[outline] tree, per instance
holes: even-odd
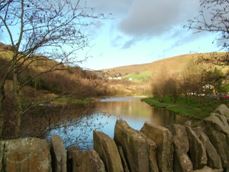
[[[0,3],[0,11],[5,8],[8,4],[12,2],[14,0],[1,0]]]
[[[221,91],[222,83],[225,78],[225,76],[222,71],[216,68],[214,68],[214,69],[206,71],[203,72],[202,75],[204,86],[207,87],[205,90],[206,93],[209,88],[210,88],[210,93],[216,94],[220,92]]]
[[[220,46],[224,49],[229,49],[229,29],[228,31],[229,25],[229,1],[227,0],[200,0],[200,5],[201,9],[199,13],[199,16],[189,21],[189,28],[192,29],[199,31],[205,31],[218,33],[220,34],[218,39],[219,43]]]
[[[173,75],[169,74],[166,68],[167,67],[162,67],[158,75],[153,79],[151,84],[152,90],[152,92],[153,96],[159,98],[160,101],[162,101],[164,97],[168,97],[171,98],[174,103],[177,101],[179,88],[179,81],[177,77]]]
[[[198,16],[191,20],[189,20],[188,28],[200,32],[204,32],[204,31],[218,34],[217,43],[221,49],[228,51],[229,49],[229,0],[200,0],[200,5],[201,9]],[[211,61],[211,59],[215,59],[214,60],[213,62],[217,61],[217,64],[229,65],[229,54],[227,53],[223,56],[217,57],[217,58],[214,56],[210,58],[205,59],[205,61]]]
[[[180,94],[181,94],[187,97],[188,96],[196,96],[202,94],[203,94],[203,86],[205,85],[203,77],[203,75],[208,67],[204,65],[197,62],[198,59],[197,59],[189,62],[186,69],[183,71],[182,71],[181,75],[180,90]]]
[[[16,128],[16,134],[19,130],[22,111],[20,96],[20,90],[26,84],[24,83],[18,82],[20,74],[29,66],[44,58],[38,58],[37,54],[40,54],[56,61],[50,69],[46,71],[41,71],[44,73],[57,69],[63,63],[68,64],[77,61],[77,51],[87,46],[87,38],[82,31],[82,26],[87,26],[91,18],[96,18],[97,16],[90,15],[89,10],[81,6],[80,1],[64,0],[0,0],[0,31],[5,39],[3,43],[10,45],[13,53],[11,57],[9,57],[5,72],[0,74],[0,113],[2,118],[4,110],[3,104],[5,97],[5,92],[4,87],[7,79],[12,75],[13,83],[13,96],[15,100]]]

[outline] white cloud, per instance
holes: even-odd
[[[120,25],[120,29],[125,33],[136,37],[149,36],[153,36],[162,34],[170,30],[175,26],[185,24],[186,21],[196,15],[198,11],[199,4],[199,0],[134,0],[131,6],[129,7],[129,11],[126,17],[121,21]]]

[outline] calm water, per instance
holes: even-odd
[[[115,124],[117,119],[122,119],[126,120],[131,127],[137,130],[141,129],[145,121],[151,123],[159,125],[166,126],[175,123],[182,123],[188,119],[180,116],[177,116],[164,109],[159,109],[153,108],[147,104],[141,101],[141,97],[111,97],[98,100],[96,107],[94,112],[81,118],[71,122],[65,123],[58,127],[50,130],[47,134],[48,139],[53,135],[59,135],[64,141],[66,147],[76,145],[84,149],[89,149],[93,147],[93,130],[101,131],[113,138],[114,134],[114,130]]]

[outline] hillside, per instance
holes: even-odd
[[[101,80],[95,73],[91,71],[85,70],[79,67],[72,67],[60,64],[55,61],[42,56],[33,56],[30,60],[25,63],[19,68],[20,74],[18,78],[19,84],[22,89],[23,95],[24,95],[23,99],[29,98],[29,102],[33,101],[40,100],[49,96],[53,97],[60,96],[68,96],[79,99],[90,97],[94,97],[103,95],[107,94],[106,87]],[[0,43],[0,81],[5,72],[8,68],[10,63],[9,62],[12,58],[12,52],[11,47]],[[12,93],[12,72],[7,78],[7,84],[5,85],[5,89],[9,98]],[[63,102],[63,97],[60,101]]]
[[[135,65],[124,66],[115,68],[107,69],[103,71],[106,72],[112,75],[119,73],[122,75],[124,75],[132,73],[138,73],[145,72],[147,71],[152,73],[156,71],[160,70],[165,67],[168,71],[177,72],[183,69],[187,64],[189,62],[195,58],[199,56],[200,55],[183,55],[181,56],[173,57],[157,61],[150,63]]]
[[[84,70],[79,67],[72,67],[61,64],[56,66],[54,70],[38,77],[36,77],[39,73],[45,71],[52,66],[54,66],[58,63],[45,57],[36,56],[38,60],[27,68],[23,69],[23,73],[20,75],[19,82],[26,83],[27,90],[34,89],[38,92],[38,90],[50,92],[52,94],[61,95],[65,95],[77,98],[104,96],[113,95],[141,95],[150,94],[152,80],[157,78],[162,72],[168,75],[175,75],[180,73],[189,66],[193,60],[203,57],[211,57],[212,53],[207,53],[205,54],[190,54],[173,57],[145,64],[124,66],[98,71],[94,71]],[[6,66],[8,61],[12,55],[12,51],[9,46],[1,44],[0,47],[0,75],[5,72],[4,66]],[[215,55],[219,56],[225,53],[217,53]],[[9,76],[8,80],[12,80],[12,76]]]
[[[194,60],[199,59],[197,58],[209,57],[213,54],[211,53],[206,53],[204,54],[190,54],[177,56],[164,59],[160,60],[150,63],[135,65],[124,66],[108,69],[102,70],[102,74],[103,73],[105,77],[120,77],[123,79],[127,79],[134,81],[139,81],[139,82],[143,81],[147,81],[151,78],[161,73],[159,72],[165,71],[169,74],[172,75],[181,72],[186,68],[187,68],[190,63]],[[220,55],[225,53],[216,53]]]
[[[182,72],[190,66],[192,66],[194,61],[205,58],[209,59],[213,59],[223,57],[224,53],[205,53],[201,54],[190,54],[177,56],[168,58],[150,63],[135,65],[124,66],[97,71],[98,74],[109,81],[108,87],[115,90],[118,94],[137,95],[151,95],[152,83],[153,81],[157,82],[157,79],[163,75],[176,76],[180,75]],[[228,67],[215,65],[215,67],[222,69],[222,71],[228,71],[229,69]],[[209,64],[203,64],[207,67],[212,66],[213,62],[209,61]]]

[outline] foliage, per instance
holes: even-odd
[[[228,103],[228,101],[224,101],[218,100],[222,97],[222,94],[228,93],[228,82],[227,73],[222,72],[221,68],[218,68],[215,66],[204,65],[204,64],[193,61],[189,65],[184,71],[176,76],[170,76],[162,72],[160,78],[156,79],[156,82],[153,82],[152,88],[153,98],[144,99],[144,101],[153,106],[165,108],[179,114],[192,117],[201,119],[207,116],[221,103]]]
[[[178,94],[178,83],[176,79],[172,78],[169,78],[164,80],[158,81],[158,83],[154,85],[153,90],[152,92],[154,96],[156,96],[160,98],[162,98],[166,96],[170,96],[172,97],[174,102],[176,102],[176,101]]]
[[[168,73],[166,68],[162,68],[160,72],[160,75],[155,79],[153,79],[152,84],[152,94],[160,99],[161,99],[166,96],[168,96],[172,97],[174,102],[176,102],[177,97],[179,93],[178,92],[179,83],[178,78]]]
[[[210,55],[205,57],[199,58],[197,61],[197,63],[202,64],[206,64],[218,66],[228,66],[229,64],[229,53],[227,52],[225,53],[210,53]]]

